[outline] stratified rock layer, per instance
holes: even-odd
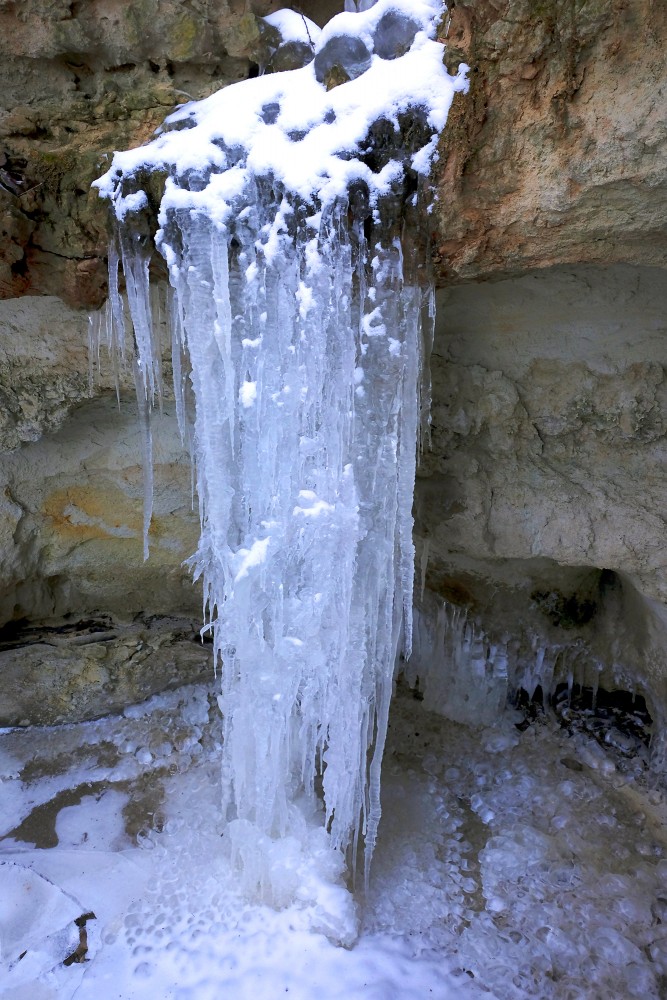
[[[246,78],[263,56],[259,17],[279,5],[269,0],[258,0],[253,5],[227,0],[183,4],[176,0],[93,0],[87,3],[63,3],[58,0],[7,0],[0,8],[0,298],[29,294],[57,294],[73,305],[99,306],[106,290],[106,210],[89,185],[103,170],[109,152],[145,143],[175,104],[206,96],[221,86]]]

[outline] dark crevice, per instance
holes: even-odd
[[[90,911],[75,919],[74,923],[79,929],[79,943],[76,948],[63,962],[64,967],[68,967],[76,963],[81,963],[87,961],[88,946],[86,925],[89,920],[97,919],[94,912]]]
[[[547,710],[555,713],[562,727],[571,733],[578,731],[592,736],[607,750],[613,747],[628,756],[633,756],[643,748],[648,748],[653,730],[653,720],[649,712],[645,698],[639,694],[625,690],[609,690],[562,682],[557,685],[549,697],[545,697],[542,687],[538,685],[531,697],[525,689],[519,688],[512,700],[513,705],[524,713],[524,719],[516,725],[521,732],[543,716]]]
[[[24,278],[27,276],[28,268],[26,257],[25,256],[14,262],[13,261],[10,267],[11,272],[14,276]]]

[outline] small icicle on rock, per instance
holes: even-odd
[[[401,641],[409,653],[414,562],[411,513],[418,437],[423,413],[424,351],[434,316],[423,223],[428,206],[428,175],[455,91],[466,89],[465,67],[453,78],[443,69],[443,47],[434,40],[444,8],[435,0],[382,0],[361,13],[342,13],[317,36],[313,62],[301,69],[258,77],[177,110],[151,145],[115,155],[110,171],[96,184],[113,207],[116,249],[110,254],[113,322],[122,327],[124,306],[117,291],[119,254],[134,331],[138,397],[147,408],[159,394],[160,365],[150,308],[149,263],[154,244],[167,262],[177,404],[182,415],[182,355],[187,355],[195,406],[194,451],[202,535],[191,568],[204,583],[205,613],[222,679],[219,701],[224,721],[223,781],[230,833],[249,887],[274,904],[304,890],[279,871],[275,845],[301,835],[298,815],[318,813],[315,783],[321,781],[325,809],[311,854],[330,859],[321,868],[332,874],[332,857],[354,856],[363,838],[367,872],[380,820],[380,769],[395,662]],[[317,67],[342,61],[340,86]],[[345,53],[365,49],[363,73]],[[400,40],[396,53],[387,50],[388,26]],[[384,56],[373,52],[379,38]]]

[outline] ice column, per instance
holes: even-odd
[[[216,663],[221,667],[220,704],[224,720],[223,780],[229,815],[268,838],[289,833],[294,800],[322,783],[326,825],[332,847],[344,852],[364,836],[366,860],[372,855],[380,813],[380,770],[394,666],[401,641],[409,654],[413,579],[412,507],[424,345],[432,320],[432,296],[423,260],[423,184],[455,89],[465,88],[464,75],[451,79],[442,68],[442,47],[432,39],[442,7],[435,2],[380,2],[367,11],[340,15],[323,31],[315,53],[332,64],[346,34],[367,48],[369,67],[363,76],[329,90],[313,66],[248,81],[177,113],[151,147],[118,155],[99,187],[112,202],[135,339],[138,395],[148,406],[159,388],[159,360],[151,325],[145,231],[152,226],[169,274],[178,400],[182,386],[181,354],[188,358],[195,405],[194,448],[201,521],[200,545],[191,562],[195,577],[203,579],[206,618],[213,633]],[[387,18],[402,27],[399,54],[373,55],[374,31],[386,48]],[[158,210],[147,192],[157,175],[165,180]],[[123,322],[118,295],[113,295],[116,320]]]

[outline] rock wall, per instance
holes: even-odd
[[[99,306],[106,295],[106,210],[89,184],[102,172],[110,151],[133,147],[147,140],[175,104],[204,97],[220,87],[247,77],[263,56],[258,17],[281,5],[271,0],[199,0],[185,5],[178,0],[72,0],[1,0],[0,13],[0,297],[53,294],[76,306]]]
[[[515,656],[529,659],[543,646],[583,651],[579,664],[588,684],[600,669],[607,686],[638,686],[648,694],[655,715],[662,715],[667,691],[665,649],[665,330],[667,323],[667,234],[664,223],[667,194],[667,134],[662,107],[666,79],[667,8],[650,0],[547,0],[543,3],[458,0],[450,6],[447,59],[452,67],[462,58],[471,65],[471,93],[458,96],[442,143],[435,262],[441,290],[433,369],[433,449],[423,463],[415,510],[428,587],[468,612],[491,639],[516,638]]]
[[[419,559],[430,598],[461,606],[494,638],[516,637],[516,655],[528,655],[539,642],[584,650],[592,670],[602,669],[607,683],[628,685],[633,677],[653,698],[654,711],[667,702],[665,532],[665,337],[667,322],[667,127],[664,120],[667,6],[656,0],[453,0],[442,26],[450,69],[463,59],[471,66],[469,95],[458,95],[441,145],[433,239],[440,314],[433,356],[433,449],[424,456],[415,507]],[[121,413],[108,368],[91,389],[88,378],[85,310],[100,304],[106,295],[106,210],[89,187],[111,151],[145,141],[175,104],[255,73],[263,57],[259,16],[281,5],[275,2],[145,0],[131,5],[105,0],[60,5],[50,0],[0,0],[0,299],[0,563],[0,622],[16,632],[18,623],[111,614],[116,623],[157,614],[199,618],[199,596],[180,563],[194,548],[198,528],[191,504],[189,466],[167,408],[159,427],[157,512],[151,559],[140,559],[141,479],[129,380],[121,379]],[[72,694],[70,710],[59,706],[52,718],[108,709],[110,699],[85,704]],[[313,0],[302,5],[303,13],[322,23],[343,4]],[[69,659],[73,676],[88,675],[75,654]],[[15,712],[29,720],[30,708],[22,704]]]
[[[667,696],[663,627],[667,590],[665,535],[667,392],[667,282],[661,269],[625,265],[563,265],[500,280],[451,286],[440,293],[438,330],[433,358],[432,448],[422,462],[415,509],[420,550],[426,553],[426,585],[449,601],[467,606],[495,639],[523,636],[522,657],[541,645],[581,647],[606,674],[606,684],[630,686],[633,676],[660,698]]]
[[[169,402],[156,424],[156,513],[151,530],[151,558],[142,562],[141,527],[142,483],[141,454],[130,373],[121,372],[119,413],[110,363],[104,358],[93,385],[89,378],[86,310],[100,306],[106,297],[107,209],[89,185],[104,169],[111,151],[144,143],[174,106],[254,74],[265,55],[259,17],[282,5],[272,0],[199,0],[185,5],[178,0],[90,0],[68,3],[51,0],[0,0],[0,301],[0,436],[0,725],[88,718],[141,698],[166,685],[212,673],[209,650],[192,644],[193,623],[201,623],[201,593],[181,563],[195,550],[199,528],[189,458],[180,441]],[[95,642],[84,641],[90,620],[104,623]]]
[[[663,223],[667,207],[667,127],[663,110],[666,79],[667,6],[657,0],[454,0],[450,5],[447,60],[451,69],[464,59],[471,67],[469,96],[458,95],[442,144],[437,262],[442,282],[480,278],[567,263],[628,263],[664,267],[667,263],[667,235]]]

